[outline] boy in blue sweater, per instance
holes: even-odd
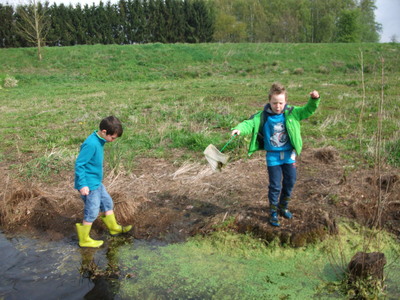
[[[75,187],[80,193],[81,197],[84,202],[84,215],[83,222],[76,224],[80,247],[87,247],[96,248],[102,245],[103,241],[91,239],[89,235],[92,224],[98,216],[100,211],[102,214],[101,218],[108,228],[111,235],[116,235],[130,231],[133,226],[122,226],[117,224],[113,210],[113,201],[102,183],[103,175],[104,143],[108,142],[112,142],[122,135],[123,131],[122,125],[118,118],[110,116],[103,119],[100,123],[99,130],[93,132],[84,142],[81,146],[80,152],[76,160],[75,167]]]

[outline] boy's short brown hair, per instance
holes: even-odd
[[[119,119],[113,116],[108,116],[101,121],[99,127],[101,131],[104,130],[106,130],[106,134],[108,135],[112,135],[117,134],[118,137],[121,137],[123,133],[123,128],[121,123]]]
[[[285,95],[285,99],[287,102],[287,98],[288,98],[286,89],[282,84],[278,83],[273,83],[269,91],[268,98],[270,100],[272,99],[270,98],[274,95],[284,94]]]

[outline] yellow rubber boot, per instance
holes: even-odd
[[[84,225],[81,223],[76,223],[76,227],[79,240],[79,246],[82,247],[97,248],[101,246],[104,242],[100,240],[94,240],[90,238],[89,234],[92,226],[90,225]]]
[[[109,214],[111,215],[103,216],[101,218],[109,230],[110,235],[115,236],[120,234],[125,233],[131,230],[132,228],[132,226],[130,225],[126,226],[122,226],[118,224],[115,218],[115,214]]]

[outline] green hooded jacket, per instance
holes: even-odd
[[[292,145],[298,155],[300,155],[303,143],[302,142],[300,121],[313,115],[320,102],[320,98],[314,99],[310,97],[306,105],[300,107],[287,105],[284,110],[286,128]],[[239,130],[241,135],[247,135],[252,134],[248,152],[249,156],[258,150],[264,150],[264,138],[263,127],[268,117],[267,104],[263,111],[259,111],[248,119],[240,123],[235,127],[230,130]]]

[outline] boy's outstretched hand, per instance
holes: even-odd
[[[315,90],[310,93],[311,98],[316,99],[320,98],[318,91]]]
[[[238,135],[240,135],[240,131],[236,129],[231,132],[231,136]]]

